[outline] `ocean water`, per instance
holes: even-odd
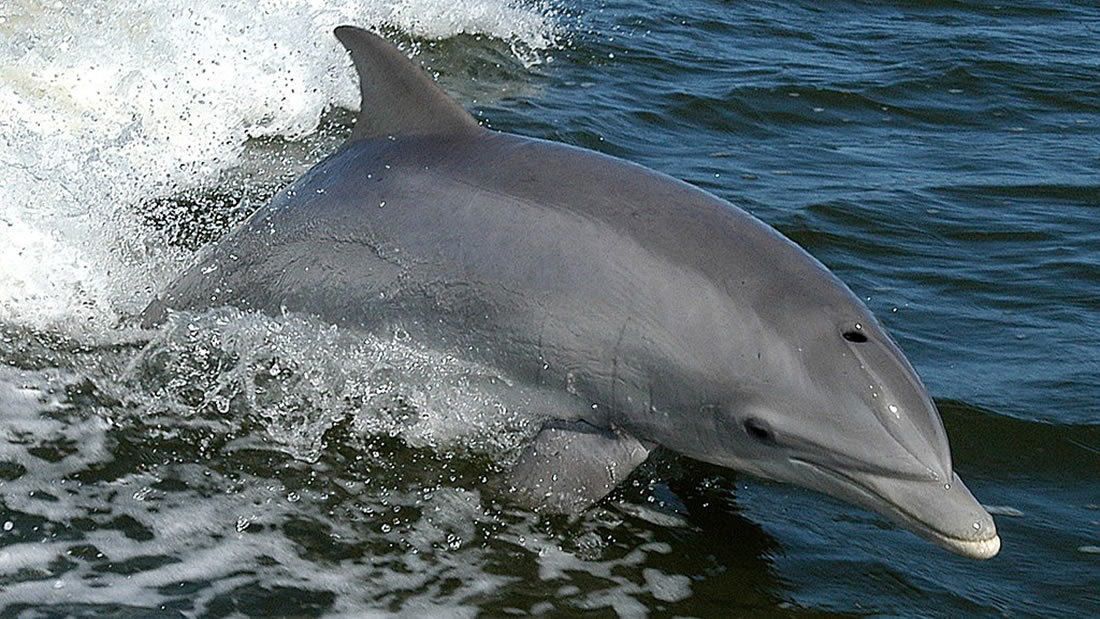
[[[1094,3],[819,3],[473,1],[333,2],[36,2],[0,2],[0,346],[0,616],[491,616],[536,614],[614,616],[1100,616],[1100,10]],[[142,331],[132,318],[196,253],[342,142],[358,104],[354,73],[330,30],[346,22],[380,30],[427,66],[445,88],[492,128],[584,146],[638,162],[698,185],[748,210],[810,250],[864,298],[902,346],[940,406],[959,473],[996,518],[1004,549],[991,561],[976,562],[942,552],[873,514],[795,487],[772,484],[659,451],[622,489],[575,521],[540,517],[495,501],[484,483],[533,432],[531,396],[492,370],[432,352],[401,334],[379,341],[296,316],[269,318],[226,309],[175,317],[161,330]]]

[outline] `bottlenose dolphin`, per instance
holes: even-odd
[[[909,362],[862,302],[817,260],[764,223],[719,198],[661,173],[586,149],[486,130],[396,48],[364,30],[343,25],[334,32],[351,54],[361,82],[362,109],[348,141],[210,249],[144,311],[145,327],[162,322],[168,309],[193,310],[228,305],[270,313],[303,312],[333,323],[384,334],[403,329],[428,346],[488,365],[546,395],[539,404],[548,420],[503,482],[519,502],[553,512],[579,512],[608,493],[659,445],[694,459],[818,490],[873,510],[950,551],[976,558],[992,558],[1001,547],[993,520],[954,473],[946,435],[936,407]]]

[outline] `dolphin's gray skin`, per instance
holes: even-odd
[[[227,304],[272,313],[301,311],[337,324],[389,334],[398,326],[430,346],[490,365],[512,378],[542,388],[547,423],[506,479],[516,497],[535,507],[562,512],[577,512],[606,494],[659,444],[694,459],[816,489],[878,512],[947,549],[973,558],[991,558],[1001,547],[993,521],[954,473],[941,418],[916,373],[867,308],[821,264],[776,231],[725,201],[662,174],[593,151],[485,130],[400,52],[367,31],[344,26],[335,34],[350,51],[361,80],[363,108],[350,140],[211,249],[143,313],[146,327],[163,320],[167,309],[192,310]]]

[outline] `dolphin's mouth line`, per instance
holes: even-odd
[[[939,530],[910,512],[900,505],[852,477],[827,466],[792,456],[789,461],[795,464],[806,466],[818,472],[843,482],[877,501],[887,505],[907,522],[914,526],[915,532],[921,533],[948,549],[963,554],[980,558],[988,558],[996,554],[1000,547],[1000,541],[996,532],[986,537],[976,539],[959,537]]]

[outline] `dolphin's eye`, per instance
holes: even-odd
[[[850,342],[859,343],[863,343],[869,341],[866,335],[860,331],[854,330],[849,330],[842,333],[842,337],[846,340]]]
[[[765,422],[757,418],[749,418],[744,421],[745,431],[753,438],[761,442],[769,444],[775,444],[775,435]]]

